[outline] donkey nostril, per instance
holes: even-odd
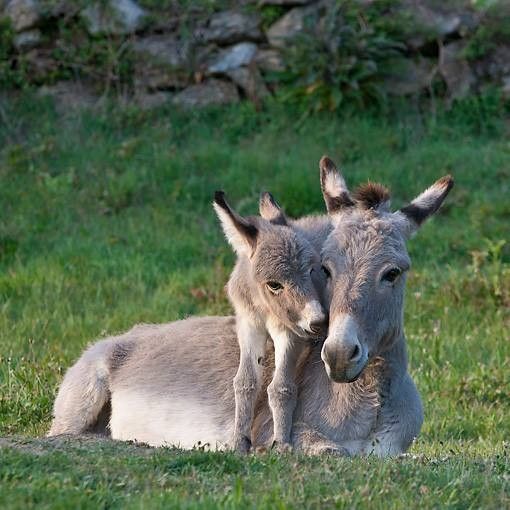
[[[355,361],[359,356],[361,351],[359,345],[355,345],[351,354],[349,361]]]
[[[324,329],[325,325],[325,321],[321,320],[322,321],[316,321],[312,322],[309,324],[309,328],[312,333],[318,333],[322,331]]]

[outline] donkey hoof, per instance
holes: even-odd
[[[233,443],[233,449],[237,452],[241,454],[248,454],[250,451],[252,445],[251,441],[249,437],[243,435],[238,437],[234,438]]]
[[[339,446],[327,445],[328,446],[323,446],[316,449],[315,454],[318,455],[323,455],[341,457],[349,457],[351,456],[347,449]]]
[[[285,443],[280,441],[274,440],[271,446],[271,450],[276,452],[277,453],[281,454],[292,453],[293,449],[292,445],[288,443]]]

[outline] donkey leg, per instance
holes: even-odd
[[[63,434],[80,434],[85,432],[95,425],[103,409],[108,402],[110,395],[109,386],[110,376],[109,357],[112,347],[111,341],[107,340],[96,343],[84,352],[78,361],[68,370],[60,387],[54,404],[53,415],[54,416],[48,436]]]
[[[273,340],[275,351],[275,369],[272,381],[267,388],[269,404],[273,418],[273,445],[282,451],[286,451],[290,446],[290,438],[292,426],[293,415],[297,399],[297,387],[295,382],[297,361],[304,347],[304,343],[298,339],[293,338],[287,331],[276,329],[268,324],[268,329]]]
[[[412,378],[407,372],[401,379],[391,382],[388,394],[384,395],[377,425],[371,436],[365,445],[363,453],[367,455],[375,455],[380,457],[395,456],[405,453],[419,433],[423,422],[423,409],[420,397]]]
[[[267,338],[267,333],[263,328],[259,328],[246,320],[238,319],[237,331],[240,350],[240,358],[239,367],[233,382],[235,398],[235,414],[234,431],[232,441],[232,448],[242,453],[247,453],[251,446],[251,431],[256,400],[262,384],[262,362],[264,357]]]

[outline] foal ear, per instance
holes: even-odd
[[[321,187],[328,213],[333,214],[337,213],[346,208],[354,206],[355,204],[348,190],[344,179],[334,163],[329,157],[323,156],[319,162]]]
[[[235,212],[225,200],[225,193],[222,191],[216,191],[213,203],[214,208],[222,225],[223,230],[227,239],[237,253],[251,256],[255,250],[257,241],[258,231],[257,227],[252,223]]]
[[[418,229],[424,221],[438,210],[454,184],[453,176],[447,175],[438,180],[417,197],[409,204],[401,208],[397,214],[403,215],[406,220],[408,230],[411,234]]]
[[[288,225],[286,217],[278,203],[275,200],[271,193],[267,192],[263,192],[260,196],[259,203],[259,210],[260,216],[273,224],[280,225]]]

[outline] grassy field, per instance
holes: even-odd
[[[437,116],[403,113],[384,120],[370,115],[340,118],[324,115],[301,121],[274,105],[256,113],[250,105],[186,115],[167,109],[151,114],[126,109],[58,116],[50,103],[25,98],[2,105],[0,121],[0,434],[0,496],[1,508],[47,507],[52,508],[262,507],[415,508],[501,508],[510,506],[510,247],[507,243],[510,227],[510,144],[505,121],[476,103]],[[215,188],[225,189],[242,213],[255,213],[259,191],[269,188],[292,216],[324,210],[318,180],[318,160],[326,152],[340,163],[351,186],[369,179],[383,182],[392,188],[396,208],[444,174],[452,172],[457,183],[441,212],[409,243],[413,266],[407,289],[406,324],[412,372],[425,403],[425,421],[422,433],[407,458],[398,460],[309,458],[268,454],[242,458],[229,454],[150,449],[100,441],[37,440],[48,428],[52,402],[64,371],[92,339],[127,329],[136,322],[164,322],[194,314],[226,314],[231,312],[223,290],[234,258],[221,234],[210,204]]]

